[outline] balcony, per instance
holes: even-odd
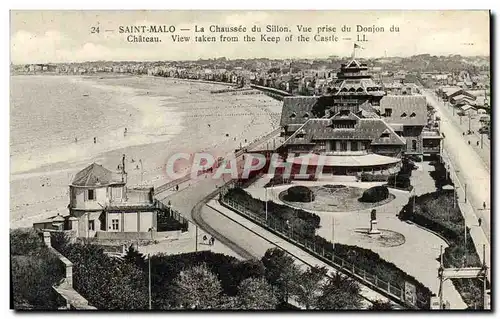
[[[109,206],[121,207],[128,206],[146,206],[153,205],[153,187],[139,187],[135,188],[126,188],[126,197],[119,199],[114,199],[109,202]]]
[[[430,154],[439,154],[440,152],[440,146],[424,146],[423,149],[423,153]]]

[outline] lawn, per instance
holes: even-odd
[[[300,202],[290,201],[287,196],[287,189],[279,194],[280,200],[289,205],[295,207],[314,211],[333,212],[359,211],[374,208],[386,204],[394,199],[395,195],[389,194],[389,198],[385,200],[373,203],[364,202],[358,201],[362,196],[365,189],[342,185],[324,185],[309,187],[313,192],[316,198],[311,202]]]

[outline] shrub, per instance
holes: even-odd
[[[314,200],[314,193],[308,187],[304,186],[291,186],[287,191],[287,195],[286,200],[290,201],[299,202],[310,202]]]
[[[364,191],[362,196],[359,201],[373,203],[381,201],[387,199],[389,196],[389,192],[387,187],[385,186],[375,186],[373,187],[368,189]]]
[[[363,173],[362,173],[360,178],[362,182],[383,182],[387,181],[389,176],[387,175],[381,174]]]
[[[387,186],[392,187],[404,189],[406,189],[410,188],[410,179],[408,175],[403,174],[399,173],[400,174],[394,174],[390,176],[387,182]]]

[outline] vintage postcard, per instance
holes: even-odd
[[[18,310],[311,310],[491,310],[491,304],[491,99],[490,11],[18,11],[10,11],[10,248],[11,308]]]

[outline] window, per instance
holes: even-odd
[[[385,116],[387,117],[391,117],[392,115],[392,109],[390,108],[386,108],[385,111]]]
[[[407,115],[405,112],[401,114],[401,117],[406,117]]]
[[[119,230],[119,220],[117,219],[112,219],[112,230]]]
[[[352,141],[351,144],[351,150],[354,151],[358,151],[358,142],[356,141]]]
[[[414,113],[415,112],[411,113],[410,117],[415,117],[417,115]]]
[[[412,151],[416,151],[417,149],[417,142],[416,140],[412,140]]]
[[[89,201],[94,200],[95,200],[95,190],[91,189],[90,188],[87,192],[87,198]]]
[[[341,141],[341,151],[347,151],[347,142],[345,141]]]
[[[94,231],[95,229],[95,225],[94,220],[89,220],[89,225],[88,223],[89,229],[89,230]]]

